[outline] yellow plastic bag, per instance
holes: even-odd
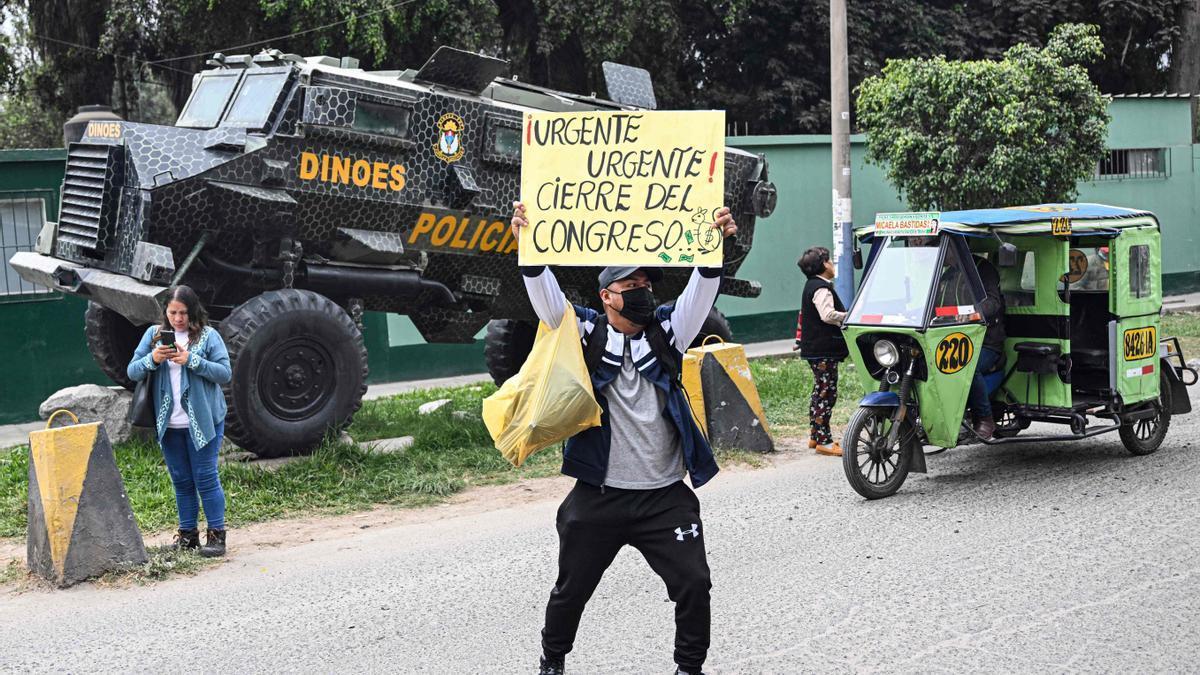
[[[530,355],[518,373],[503,384],[496,393],[483,400],[482,417],[497,448],[505,458],[516,466],[520,466],[534,452],[555,444],[588,428],[600,425],[601,409],[595,399],[583,355],[577,320],[573,307],[569,303],[558,329],[550,329],[545,323],[541,323]]]

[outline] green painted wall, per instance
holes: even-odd
[[[1167,148],[1169,155],[1169,176],[1165,178],[1132,178],[1082,182],[1079,186],[1080,200],[1148,209],[1156,214],[1162,226],[1162,240],[1164,287],[1168,293],[1194,292],[1200,289],[1200,203],[1197,192],[1199,178],[1196,172],[1197,162],[1200,158],[1200,145],[1192,145],[1192,100],[1185,98],[1115,98],[1109,108],[1112,118],[1107,145],[1112,149]]]
[[[6,356],[0,375],[0,424],[28,421],[37,417],[37,406],[50,394],[62,388],[83,383],[110,384],[89,355],[82,329],[86,302],[73,297],[53,294],[30,296],[0,296],[0,343]],[[36,195],[45,197],[48,219],[57,219],[58,193],[63,176],[66,153],[61,149],[0,151],[0,199],[23,195]]]
[[[771,178],[780,190],[777,212],[756,226],[754,248],[738,275],[763,282],[764,293],[756,300],[721,298],[717,305],[728,315],[738,340],[751,341],[791,338],[804,277],[794,265],[802,250],[813,245],[830,245],[831,156],[828,136],[728,137],[727,144],[768,156]],[[1189,99],[1120,99],[1112,100],[1109,148],[1170,148],[1170,174],[1167,178],[1090,181],[1081,183],[1079,199],[1154,210],[1163,225],[1163,254],[1164,286],[1168,292],[1200,290],[1200,235],[1196,166],[1200,158],[1200,145],[1192,145],[1192,113]],[[0,304],[0,345],[20,356],[9,360],[0,378],[0,424],[35,418],[38,403],[58,388],[82,382],[106,382],[86,351],[81,329],[83,305],[79,300],[61,298],[49,301]],[[483,371],[482,345],[425,345],[407,317],[369,313],[365,318],[365,336],[370,354],[371,383],[462,374]],[[0,151],[0,191],[42,189],[57,192],[62,176],[65,153],[61,150]],[[852,136],[854,223],[870,223],[875,213],[906,208],[879,168],[864,163],[864,137]],[[48,200],[49,217],[56,217],[57,197]]]

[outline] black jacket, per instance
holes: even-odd
[[[841,332],[840,327],[826,323],[821,318],[813,300],[816,291],[821,288],[828,288],[833,297],[834,306],[837,311],[845,311],[844,305],[834,290],[832,282],[820,277],[811,277],[805,285],[802,296],[801,317],[801,340],[800,351],[802,356],[808,358],[828,358],[842,360],[848,356],[848,350]]]

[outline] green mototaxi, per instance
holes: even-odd
[[[987,326],[979,305],[986,296],[972,255],[986,258],[999,270],[1006,337],[1001,361],[984,378],[998,428],[987,444],[1084,439],[1116,430],[1128,451],[1142,456],[1157,451],[1167,433],[1171,416],[1191,412],[1186,386],[1197,382],[1197,371],[1187,367],[1177,339],[1158,335],[1162,301],[1159,223],[1151,212],[1094,204],[1048,204],[1035,206],[916,214],[880,214],[874,225],[856,230],[856,241],[871,246],[865,276],[842,329],[852,358],[860,373],[878,382],[877,390],[864,396],[846,428],[842,444],[845,475],[856,492],[870,500],[889,496],[899,489],[910,472],[926,472],[925,445],[948,449],[975,435],[962,420]],[[1033,421],[1061,424],[1069,428],[1062,434],[1021,435]]]

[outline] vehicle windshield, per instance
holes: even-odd
[[[176,124],[181,127],[208,129],[216,126],[238,80],[238,73],[220,73],[202,76],[186,107],[182,112]]]
[[[928,237],[892,238],[877,255],[853,305],[848,323],[922,327],[926,313],[931,287],[934,281],[939,248],[937,239]]]
[[[248,73],[237,95],[221,123],[221,127],[233,127],[247,129],[260,129],[265,126],[287,79],[287,72],[276,72],[274,73]]]

